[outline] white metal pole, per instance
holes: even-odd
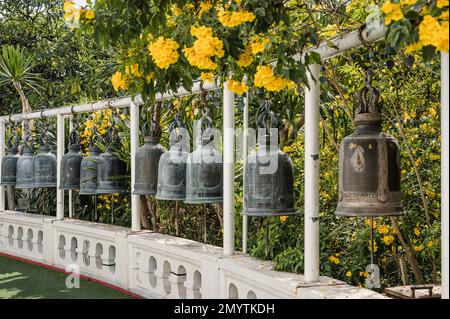
[[[245,166],[246,160],[248,153],[248,128],[249,104],[248,91],[244,97],[243,120],[243,177],[243,182],[245,186],[246,177],[245,172]],[[242,251],[245,255],[247,252],[247,248],[248,226],[248,216],[243,214],[242,224],[243,222],[242,231]],[[245,201],[245,188],[243,185],[243,197]]]
[[[234,252],[235,227],[234,220],[234,93],[228,89],[228,82],[224,82],[223,100],[223,159],[223,213],[223,252],[224,256],[231,256]]]
[[[61,161],[64,154],[64,148],[65,144],[64,137],[64,114],[57,114],[57,201],[56,218],[60,220],[64,219],[64,190],[59,190],[60,182],[60,177]]]
[[[0,165],[2,161],[5,154],[5,123],[0,123]],[[0,187],[0,211],[4,211],[5,209],[5,187],[1,186]],[[0,173],[0,179],[1,177],[1,171]]]
[[[74,205],[73,196],[73,190],[69,190],[68,192],[69,198],[69,218],[73,218]],[[73,126],[73,117],[72,115],[69,119],[69,133],[73,131],[74,127]],[[58,174],[59,176],[59,173]]]
[[[139,105],[132,101],[131,100],[130,107],[130,137],[131,173],[131,185],[132,193],[134,190],[135,177],[136,171],[135,158],[136,152],[139,146]],[[140,212],[141,208],[140,197],[139,195],[132,195],[131,198],[132,224],[132,231],[136,232],[141,230]]]
[[[306,282],[313,282],[319,280],[319,162],[319,128],[320,94],[319,80],[320,64],[310,65],[311,74],[308,71],[308,81],[309,87],[305,91],[305,153],[304,157],[305,165],[305,196],[305,211],[304,215],[305,221],[305,236],[304,240],[305,244],[304,252],[305,264],[304,270]]]
[[[441,224],[442,222],[441,229],[441,278],[441,295],[443,299],[449,299],[449,204],[450,200],[449,193],[449,154],[450,150],[449,143],[450,136],[449,127],[449,119],[450,115],[449,108],[449,89],[450,85],[449,76],[449,54],[447,53],[441,52]]]

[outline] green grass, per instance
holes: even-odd
[[[50,269],[0,256],[0,299],[63,299],[128,299],[133,297],[120,292],[106,287],[100,284],[83,279],[80,279],[80,288],[68,289],[65,284],[67,275]]]

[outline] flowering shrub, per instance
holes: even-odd
[[[421,50],[424,59],[427,63],[431,60],[437,49],[448,53],[449,47],[449,0],[434,0],[430,1],[420,0],[386,0],[382,6],[381,9],[385,17],[385,22],[388,27],[387,36],[387,43],[394,48],[397,49],[406,45],[406,52],[410,53],[417,50]]]

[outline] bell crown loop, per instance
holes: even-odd
[[[183,135],[180,131],[181,129],[185,129],[185,127],[183,123],[182,122],[181,117],[179,112],[177,112],[174,119],[170,124],[168,130],[169,136],[169,140],[170,148],[181,141],[182,141]],[[184,145],[181,147],[183,147],[188,145]]]
[[[80,138],[77,130],[75,129],[70,132],[69,136],[68,149],[71,150],[78,151],[81,149],[80,144]]]
[[[355,125],[358,126],[369,125],[374,126],[381,127],[382,119],[381,109],[380,94],[378,90],[372,86],[372,70],[366,70],[365,79],[365,85],[360,91],[358,97],[359,102],[358,106],[355,111]]]

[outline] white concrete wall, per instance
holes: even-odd
[[[166,235],[149,232],[132,233],[128,228],[74,220],[56,220],[56,218],[18,212],[0,211],[0,252],[28,259],[64,269],[69,265],[74,264],[78,266],[82,274],[128,290],[148,298],[180,298],[184,299],[215,298],[259,298],[383,298],[383,296],[366,289],[354,287],[327,277],[321,277],[318,283],[305,284],[303,275],[272,271],[272,262],[263,261],[240,255],[224,257],[222,248]]]

